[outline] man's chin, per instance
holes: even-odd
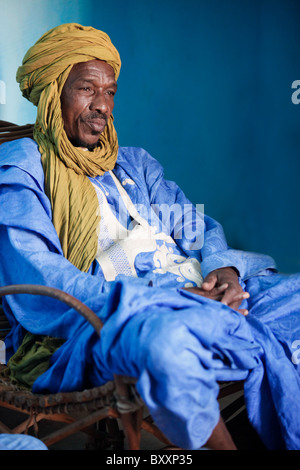
[[[95,149],[99,144],[99,138],[97,138],[97,140],[93,142],[87,142],[86,140],[79,138],[75,138],[77,139],[70,139],[71,142],[73,146],[78,147],[85,148],[91,151]]]

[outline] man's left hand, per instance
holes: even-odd
[[[239,309],[240,306],[243,300],[249,298],[249,293],[245,292],[238,282],[238,277],[237,273],[234,268],[228,267],[223,268],[217,269],[209,273],[204,279],[202,286],[201,286],[203,290],[208,292],[215,288],[226,285],[227,287],[224,289],[222,297],[220,300],[222,303],[236,310],[246,316],[248,312],[246,309]]]

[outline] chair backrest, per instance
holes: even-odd
[[[26,137],[33,138],[33,129],[34,125],[33,124],[29,124],[23,125],[22,126],[9,122],[0,120],[0,145],[5,142],[6,142]]]

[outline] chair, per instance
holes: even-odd
[[[83,431],[90,435],[97,447],[104,449],[109,447],[117,450],[124,449],[124,434],[128,442],[128,448],[132,450],[140,450],[141,429],[149,432],[162,442],[166,447],[172,447],[172,443],[165,437],[153,422],[150,416],[143,418],[144,404],[135,390],[135,379],[128,377],[115,375],[114,380],[106,383],[105,385],[86,390],[51,394],[37,394],[21,389],[14,385],[7,379],[0,379],[0,407],[25,414],[26,419],[13,429],[8,428],[0,419],[0,433],[28,433],[30,428],[33,428],[35,437],[39,436],[46,446],[50,446],[59,441],[79,431]],[[58,289],[39,285],[31,285],[26,284],[0,287],[0,298],[7,295],[26,294],[48,296],[64,302],[84,317],[93,326],[100,338],[102,324],[101,320],[84,304],[77,299]],[[64,427],[45,436],[40,437],[38,423],[43,420],[65,423]],[[220,383],[219,401],[220,400],[242,390],[242,384],[238,382],[234,383]],[[239,410],[243,403],[243,398],[241,395],[237,400],[225,407],[222,412],[223,420],[227,419]],[[1,339],[10,328],[1,305],[0,318],[1,332]],[[104,420],[106,424],[106,432],[99,433],[92,425]],[[121,421],[124,433],[119,430],[117,419]],[[2,364],[2,371],[6,366]]]
[[[43,395],[21,390],[6,380],[0,380],[0,407],[25,414],[26,419],[13,429],[8,428],[5,424],[0,421],[0,433],[28,433],[31,428],[38,437],[39,421],[46,420],[63,423],[64,427],[41,438],[45,445],[49,446],[81,430],[91,436],[100,448],[110,447],[117,449],[123,448],[125,438],[129,449],[134,450],[140,449],[141,430],[145,430],[155,436],[165,446],[172,448],[172,444],[157,427],[150,416],[143,417],[145,406],[135,390],[135,380],[129,377],[121,376],[114,376],[114,380],[102,386],[87,390]],[[24,284],[0,287],[0,297],[13,294],[26,294],[50,296],[64,302],[75,310],[91,323],[100,337],[102,322],[88,307],[75,298],[60,290],[50,287]],[[21,138],[33,136],[33,124],[21,126],[5,121],[0,121],[0,144]],[[219,400],[223,399],[243,389],[243,383],[220,383],[220,389]],[[237,399],[222,410],[223,420],[228,419],[243,406],[243,396]],[[10,327],[0,304],[0,340],[3,340]],[[105,422],[105,427],[102,426],[102,432],[95,431],[94,423]],[[118,421],[122,423],[123,433],[119,428]],[[3,363],[2,370],[6,367]]]
[[[144,405],[135,390],[134,384],[135,380],[129,377],[121,376],[114,376],[114,380],[101,386],[86,390],[52,394],[35,394],[29,391],[23,390],[10,383],[9,379],[0,379],[0,406],[26,415],[26,419],[14,429],[10,429],[0,421],[0,433],[27,433],[32,426],[35,434],[38,438],[38,423],[44,419],[57,422],[66,423],[65,427],[41,438],[45,445],[50,446],[70,435],[82,430],[89,434],[103,447],[111,446],[116,449],[123,448],[124,443],[123,434],[119,429],[116,421],[117,417],[121,420],[129,449],[136,450],[140,448],[140,429],[146,429],[167,445],[172,445],[158,429],[149,418],[143,419],[142,414]],[[25,284],[0,287],[0,298],[7,295],[26,294],[48,296],[62,301],[82,315],[92,325],[99,336],[102,328],[102,322],[89,308],[77,299],[64,292],[54,288],[38,285],[31,285]],[[91,429],[91,425],[105,419],[108,430],[108,434],[100,436]],[[0,319],[2,338],[9,329],[2,307]],[[2,371],[6,366],[2,364]]]

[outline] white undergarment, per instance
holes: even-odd
[[[153,253],[153,268],[152,272],[159,274],[170,273],[174,274],[177,281],[181,283],[184,282],[186,287],[191,286],[195,284],[201,286],[203,279],[201,273],[200,263],[197,259],[178,255],[175,251],[176,245],[174,240],[168,235],[162,232],[157,233],[157,228],[149,225],[147,220],[141,217],[124,188],[113,172],[109,171],[111,176],[130,216],[133,221],[129,229],[123,226],[119,221],[111,209],[107,200],[105,193],[101,187],[93,183],[98,196],[101,217],[100,221],[98,243],[98,250],[96,258],[102,269],[105,279],[109,281],[113,281],[119,273],[128,276],[138,276],[135,266],[135,261],[138,254],[150,252]]]

